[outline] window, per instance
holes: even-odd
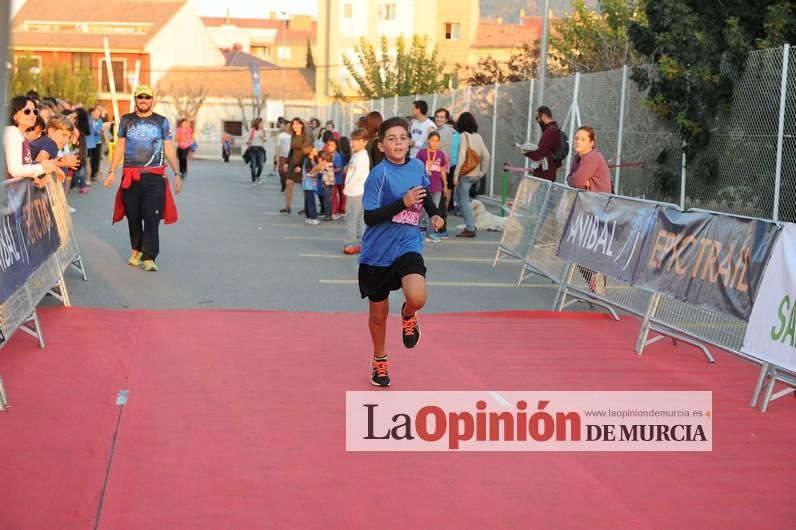
[[[450,89],[455,89],[458,87],[459,81],[458,77],[458,73],[454,72],[452,73],[447,73],[443,75],[443,81],[444,85]]]
[[[445,23],[445,40],[459,40],[460,36],[460,23]]]
[[[255,56],[259,58],[269,60],[271,59],[272,51],[270,46],[258,46],[252,45],[250,49],[250,53]]]
[[[277,49],[277,59],[281,59],[286,60],[291,58],[291,48],[288,46],[279,46]]]
[[[383,3],[379,5],[379,20],[384,21],[396,20],[396,3]]]
[[[126,92],[125,73],[125,60],[112,60],[112,67],[116,92]],[[110,84],[107,75],[107,69],[105,59],[101,59],[99,64],[100,68],[100,92],[110,92]]]
[[[243,136],[243,131],[242,122],[238,121],[223,121],[223,132],[232,136]]]
[[[91,53],[84,53],[72,52],[72,66],[73,72],[78,72],[85,69],[91,71]]]
[[[352,18],[353,14],[353,7],[351,3],[347,3],[343,5],[343,18],[350,19]]]

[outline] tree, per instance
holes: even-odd
[[[469,68],[466,84],[474,86],[487,85],[497,83],[509,83],[525,81],[537,77],[539,69],[539,42],[537,41],[532,46],[526,43],[505,61],[498,61],[490,56],[480,59],[476,65]]]
[[[630,25],[635,22],[643,24],[645,0],[599,0],[599,12],[587,7],[583,0],[574,0],[572,13],[563,17],[555,26],[550,39],[549,60],[571,73],[578,72],[585,73],[611,70],[619,68],[626,64],[632,65],[637,63],[638,59],[628,34]]]
[[[380,55],[376,53],[374,46],[363,38],[355,49],[357,60],[345,56],[343,60],[348,72],[355,82],[359,95],[369,99],[397,96],[432,93],[444,90],[446,86],[443,74],[445,63],[437,59],[437,46],[429,47],[429,37],[414,35],[408,50],[406,39],[401,35],[396,38],[394,51],[389,48],[387,38],[382,35]],[[342,98],[342,89],[338,86],[332,85],[338,96]]]
[[[637,51],[654,59],[654,69],[635,67],[632,77],[642,90],[648,90],[648,103],[651,110],[663,118],[672,122],[688,143],[687,153],[689,157],[710,141],[710,123],[720,106],[729,101],[732,93],[732,78],[742,69],[748,53],[754,46],[763,47],[780,45],[784,42],[796,40],[796,21],[793,17],[795,2],[791,0],[781,0],[774,4],[769,0],[658,0],[646,4],[646,18],[631,24],[629,33]]]
[[[308,69],[314,69],[315,67],[314,59],[312,53],[311,46],[309,38],[307,39],[306,62],[305,67]]]
[[[199,111],[203,104],[208,94],[209,93],[202,82],[197,86],[193,85],[188,79],[182,79],[180,80],[170,80],[164,83],[159,83],[157,87],[157,92],[162,95],[162,102],[173,105],[178,121],[186,119],[192,124],[194,124]]]
[[[268,94],[264,94],[259,97],[255,97],[253,94],[249,96],[236,95],[235,97],[241,112],[242,121],[244,130],[247,131],[250,129],[252,121],[256,118],[261,117],[267,108]],[[247,108],[250,109],[251,113],[247,113]]]
[[[88,68],[73,69],[72,65],[67,63],[59,63],[57,54],[54,59],[54,66],[40,66],[39,60],[33,58],[29,55],[17,57],[16,66],[9,78],[10,94],[23,94],[29,90],[34,89],[42,96],[50,96],[73,102],[79,102],[89,107],[96,103],[96,84],[91,72]]]

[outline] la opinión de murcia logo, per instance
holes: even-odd
[[[488,442],[546,442],[552,440],[559,442],[600,441],[663,442],[708,441],[702,425],[674,424],[605,424],[583,423],[581,413],[573,411],[550,413],[545,410],[551,401],[538,401],[536,410],[528,410],[528,403],[521,400],[516,403],[514,412],[487,411],[487,402],[480,400],[473,405],[477,412],[463,411],[446,411],[439,406],[431,405],[423,406],[413,414],[405,413],[394,414],[388,419],[377,417],[379,404],[375,403],[366,403],[362,405],[367,412],[367,434],[363,436],[363,440],[410,440],[419,439],[425,442],[436,442],[447,439],[449,449],[459,449],[462,441]]]
[[[516,399],[511,402],[505,400],[471,399],[473,394],[484,396],[485,392],[436,392],[422,393],[404,392],[376,395],[372,392],[350,392],[347,398],[347,450],[409,450],[414,451],[465,450],[469,451],[520,450],[573,450],[578,451],[601,450],[660,450],[671,451],[694,450],[712,450],[712,436],[709,392],[684,392],[680,394],[707,394],[691,406],[682,399],[672,402],[662,398],[657,401],[628,399],[629,392],[605,392],[607,399],[600,392],[552,392],[552,394],[569,394],[569,399]],[[665,399],[675,392],[659,392]],[[436,394],[440,394],[439,399],[427,399]],[[538,396],[545,393],[526,393]]]

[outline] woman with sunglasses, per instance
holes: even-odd
[[[34,163],[30,149],[30,145],[25,135],[26,131],[35,124],[38,113],[33,100],[25,96],[16,96],[10,100],[8,111],[9,124],[5,129],[3,135],[3,145],[5,154],[7,178],[31,178],[36,187],[41,188],[46,187],[46,174],[55,171],[55,163],[50,160]]]

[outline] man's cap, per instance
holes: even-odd
[[[151,97],[155,96],[154,95],[153,90],[147,85],[140,85],[135,89],[134,96],[134,97],[138,97],[140,95],[147,95]]]

